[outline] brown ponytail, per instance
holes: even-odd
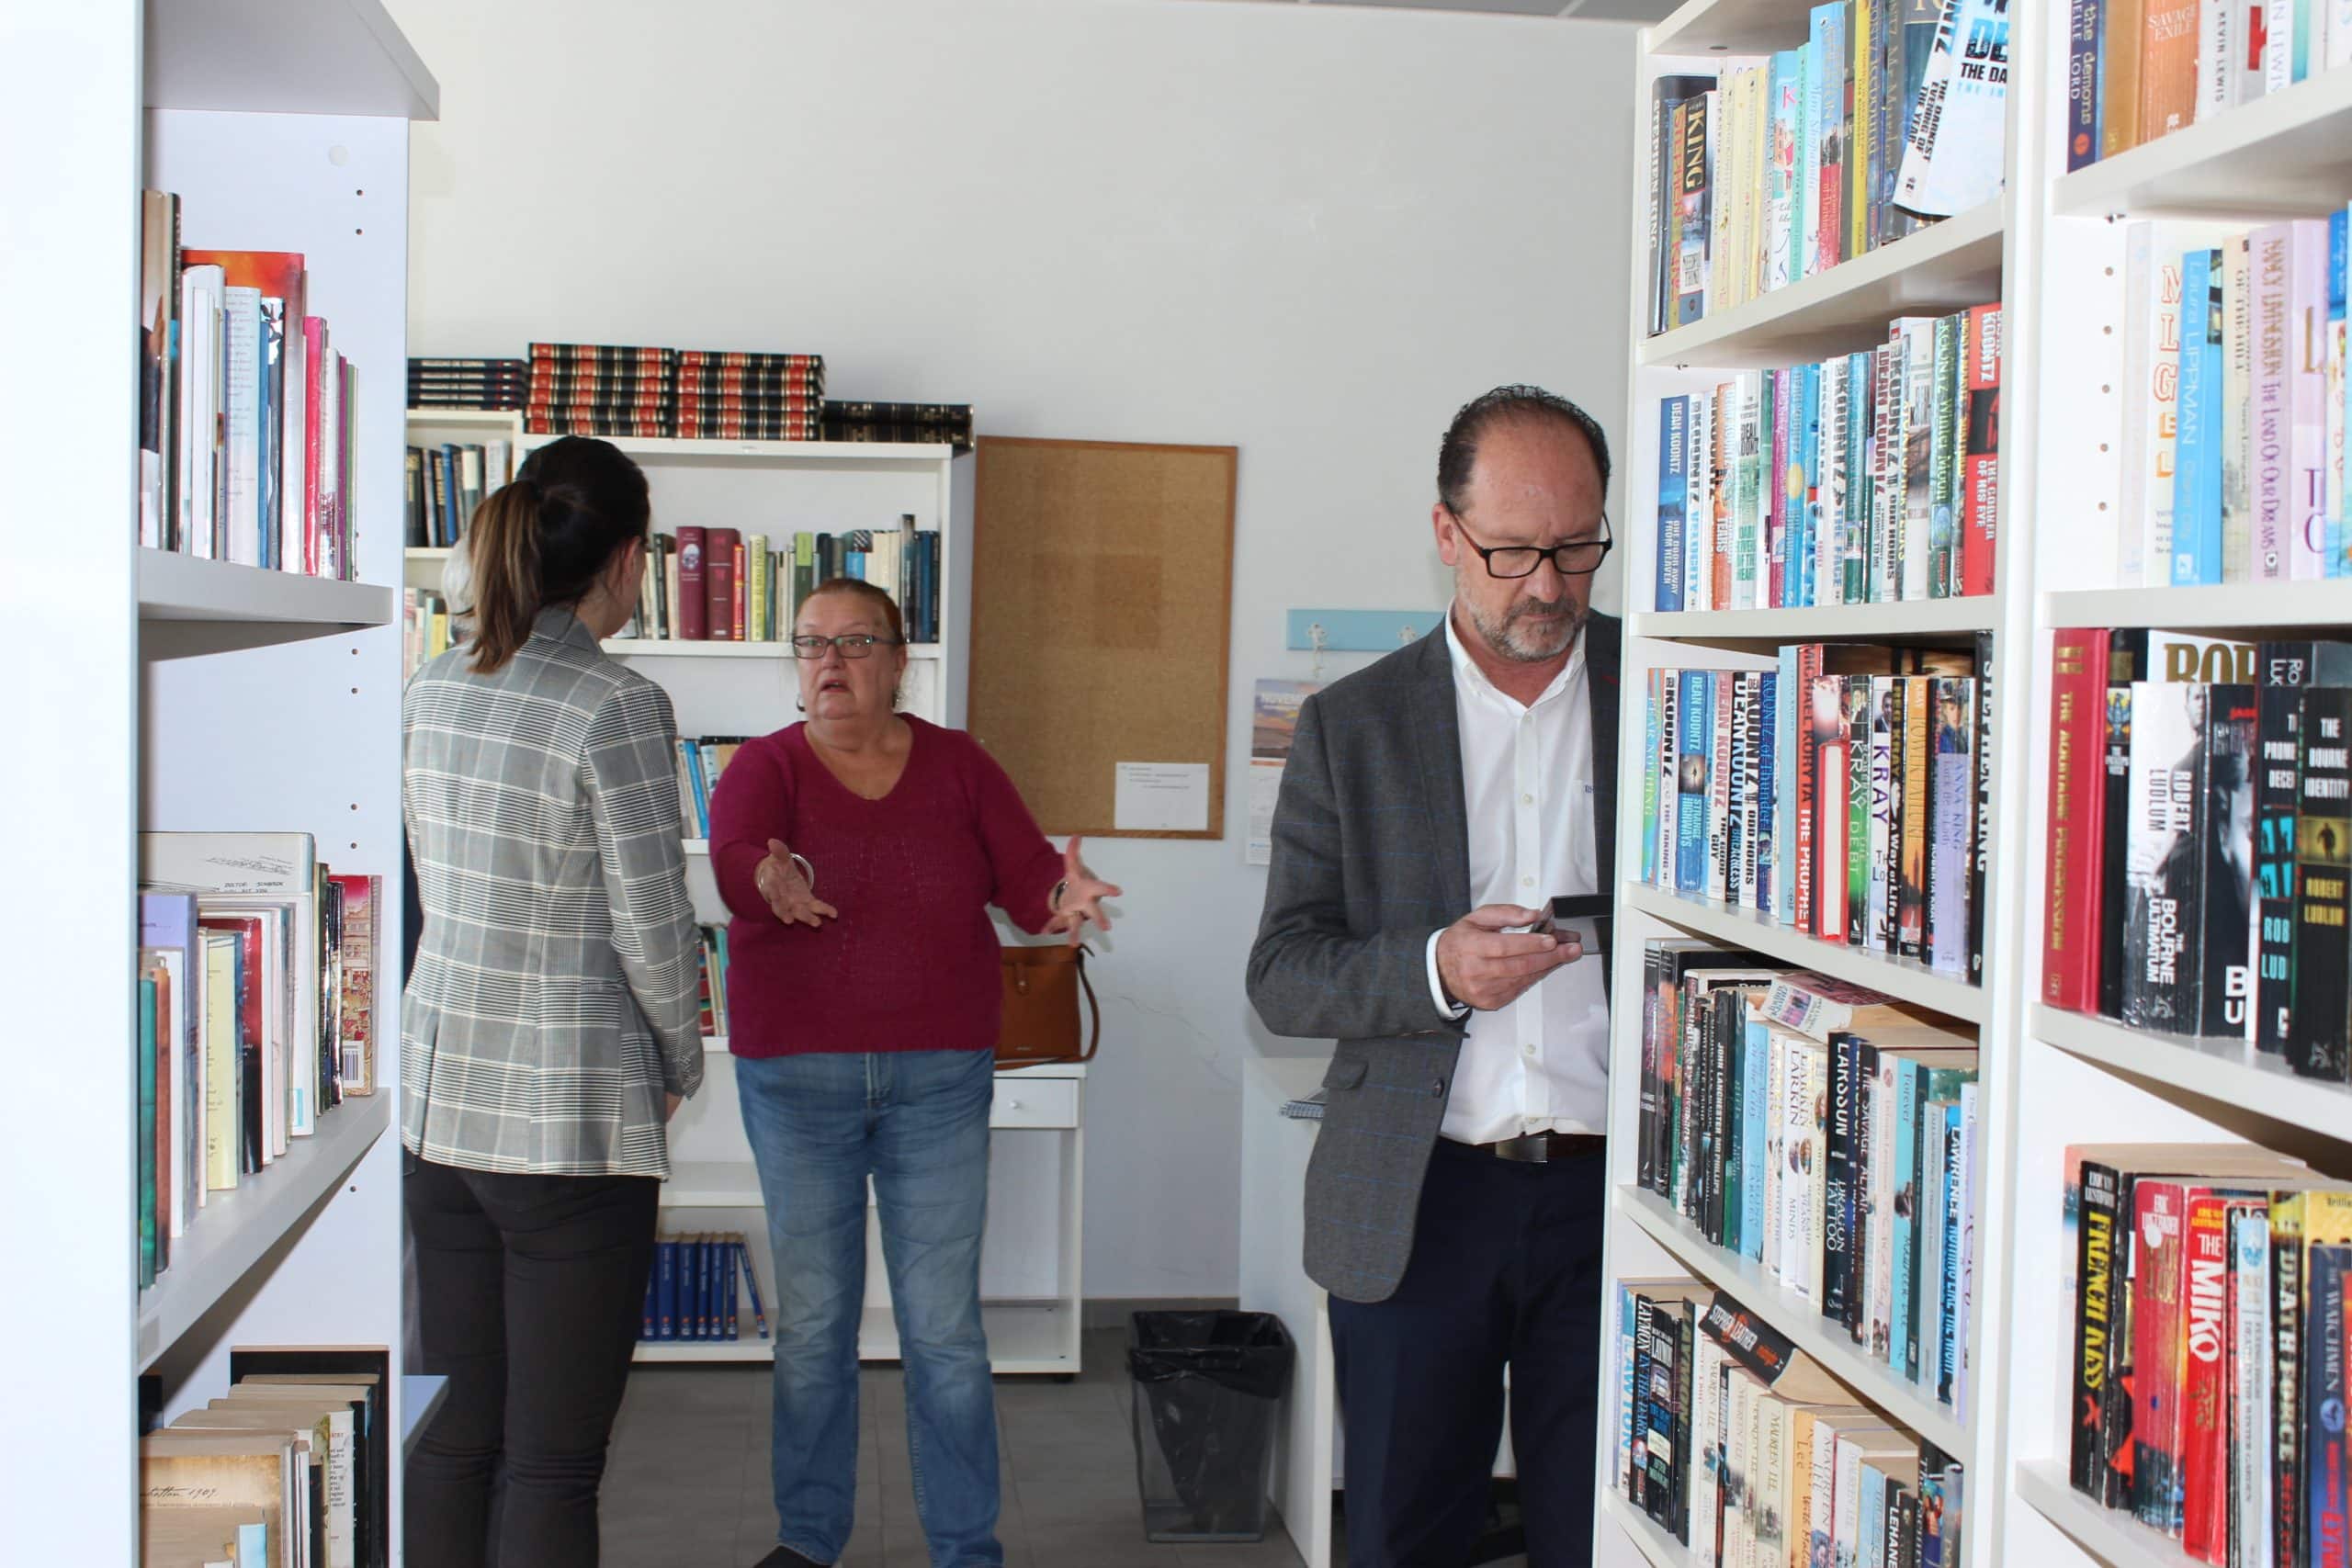
[[[481,675],[497,672],[521,649],[542,609],[574,605],[590,592],[616,552],[650,534],[650,498],[644,474],[631,459],[605,441],[568,435],[533,452],[513,482],[493,492],[478,508],[466,542],[472,568],[474,609],[473,671]]]

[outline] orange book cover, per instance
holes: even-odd
[[[2140,127],[2143,20],[2149,0],[2106,0],[2103,26],[2103,49],[2099,62],[2100,96],[2101,157],[2111,157],[2140,144]]]
[[[2139,141],[2145,142],[2186,126],[2194,118],[2199,22],[2199,0],[2145,0],[2140,67]]]

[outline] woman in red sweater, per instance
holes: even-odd
[[[1100,901],[1119,892],[1045,839],[1004,773],[971,738],[894,711],[907,658],[899,610],[881,590],[842,578],[822,584],[800,608],[793,641],[804,722],[745,744],[725,770],[711,804],[712,863],[730,912],[729,1013],[740,1099],[765,1201],[777,1277],[773,1469],[781,1543],[760,1568],[837,1562],[853,1525],[858,1404],[856,1337],[864,1289],[866,1183],[872,1176],[906,1375],[911,1476],[934,1568],[996,1567],[999,1457],[978,1285],[1001,979],[990,904],[1030,932],[1109,929]]]

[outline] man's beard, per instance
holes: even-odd
[[[1464,595],[1472,624],[1490,650],[1499,658],[1518,662],[1541,663],[1561,657],[1573,646],[1588,613],[1566,597],[1553,601],[1525,599],[1515,602],[1498,622]],[[1538,616],[1560,615],[1561,619],[1539,626]]]

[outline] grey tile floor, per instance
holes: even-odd
[[[773,1547],[775,1524],[770,1492],[769,1378],[764,1369],[705,1366],[646,1366],[634,1371],[618,1424],[601,1499],[605,1568],[749,1568]],[[1089,1332],[1082,1376],[1067,1385],[1034,1379],[1000,1379],[997,1393],[1003,1477],[1000,1531],[1010,1568],[1297,1568],[1300,1558],[1278,1526],[1261,1544],[1205,1546],[1148,1544],[1142,1538],[1121,1329]],[[924,1568],[928,1562],[909,1480],[902,1373],[893,1367],[862,1372],[857,1523],[842,1568]]]

